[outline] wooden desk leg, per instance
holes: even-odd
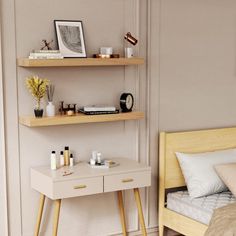
[[[127,236],[126,227],[125,215],[123,202],[122,191],[117,191],[118,201],[120,214],[120,218],[122,227],[123,236]]]
[[[53,236],[57,236],[58,229],[59,215],[60,213],[61,199],[57,199],[59,200],[55,200],[54,203],[54,215],[53,230]]]
[[[140,223],[143,236],[147,236],[146,230],[145,223],[143,215],[141,201],[139,191],[139,189],[137,188],[134,189],[134,194],[138,210],[139,219]]]
[[[43,211],[45,200],[45,195],[41,194],[40,195],[40,200],[38,214],[36,223],[34,236],[38,236],[39,234],[41,222]]]

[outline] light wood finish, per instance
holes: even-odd
[[[36,223],[34,236],[38,236],[39,234],[41,222],[43,211],[45,200],[45,195],[41,194],[40,195],[40,199],[39,208],[38,212],[37,219]]]
[[[159,225],[159,236],[163,236],[164,235],[164,231],[163,212],[165,205],[165,158],[164,160],[165,154],[165,133],[161,133],[160,135],[160,139],[159,158],[159,207],[158,211]]]
[[[185,186],[185,182],[181,171],[175,155],[175,152],[195,153],[202,152],[212,151],[225,149],[232,148],[236,147],[236,128],[226,128],[222,129],[217,129],[197,131],[186,132],[172,133],[167,133],[163,134],[165,141],[165,146],[160,148],[164,148],[165,152],[165,156],[164,160],[165,164],[165,187],[170,188],[182,186]]]
[[[143,236],[147,236],[146,230],[145,223],[143,215],[141,200],[139,190],[140,189],[136,188],[134,190],[134,194],[137,206],[139,218],[140,223],[141,227],[142,234]]]
[[[137,65],[144,64],[144,59],[142,58],[135,57],[133,58],[110,58],[106,59],[90,58],[75,58],[55,59],[37,59],[19,58],[17,61],[18,66],[25,67],[74,67],[95,66],[118,66],[133,65]]]
[[[30,116],[21,116],[19,119],[20,124],[30,127],[52,126],[59,125],[81,124],[86,123],[110,122],[118,121],[133,120],[143,119],[144,117],[144,112],[134,111],[133,112],[123,113],[114,114],[96,115],[86,115],[79,113],[73,116],[60,116],[60,115],[53,117],[49,117],[37,118]]]
[[[185,182],[179,165],[176,157],[175,152],[194,153],[211,151],[227,149],[236,147],[236,128],[224,128],[222,129],[202,130],[198,131],[182,132],[168,133],[162,132],[160,135],[159,168],[159,214],[160,236],[163,236],[164,226],[169,227],[185,235],[194,236],[203,236],[207,226],[196,221],[180,215],[181,214],[176,213],[165,208],[165,193],[167,189],[178,187],[185,186]]]
[[[206,225],[189,218],[175,212],[168,209],[164,209],[164,215],[163,213],[165,225],[166,226],[169,228],[173,229],[178,232],[185,235],[194,236],[203,236],[208,226]]]
[[[53,230],[53,236],[57,236],[58,228],[59,219],[60,211],[61,203],[61,199],[57,199],[59,200],[55,200],[54,203],[54,215]]]
[[[126,225],[125,213],[124,208],[123,200],[122,191],[117,191],[118,201],[120,216],[121,223],[122,227],[123,236],[127,236]]]

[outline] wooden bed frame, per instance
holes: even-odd
[[[160,134],[159,159],[159,236],[163,236],[165,226],[174,230],[184,235],[191,236],[203,236],[208,226],[190,218],[184,216],[166,208],[165,200],[167,191],[173,188],[185,186],[186,185],[175,154],[175,152],[195,153],[234,148],[236,147],[236,128],[224,128],[222,129],[217,129],[196,131],[168,133],[162,132]]]

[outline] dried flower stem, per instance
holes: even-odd
[[[53,97],[55,89],[55,85],[51,84],[47,85],[46,87],[48,102],[52,102],[53,101]]]

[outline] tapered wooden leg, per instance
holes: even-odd
[[[126,228],[126,224],[125,215],[123,202],[122,191],[117,191],[118,199],[119,209],[120,213],[120,217],[122,228],[123,236],[127,236]]]
[[[164,236],[164,225],[160,225],[159,223],[159,227],[157,228],[159,228],[159,232],[158,236]]]
[[[40,200],[38,214],[36,223],[34,236],[38,236],[39,234],[41,222],[43,211],[45,200],[45,195],[41,194],[40,195]]]
[[[57,199],[59,200],[55,200],[54,203],[54,215],[53,230],[53,236],[57,236],[58,228],[59,217],[60,213],[61,199]]]
[[[142,207],[141,202],[139,191],[139,189],[137,188],[134,189],[134,194],[138,210],[139,219],[140,223],[143,236],[147,236],[146,230],[145,223],[143,215]]]

